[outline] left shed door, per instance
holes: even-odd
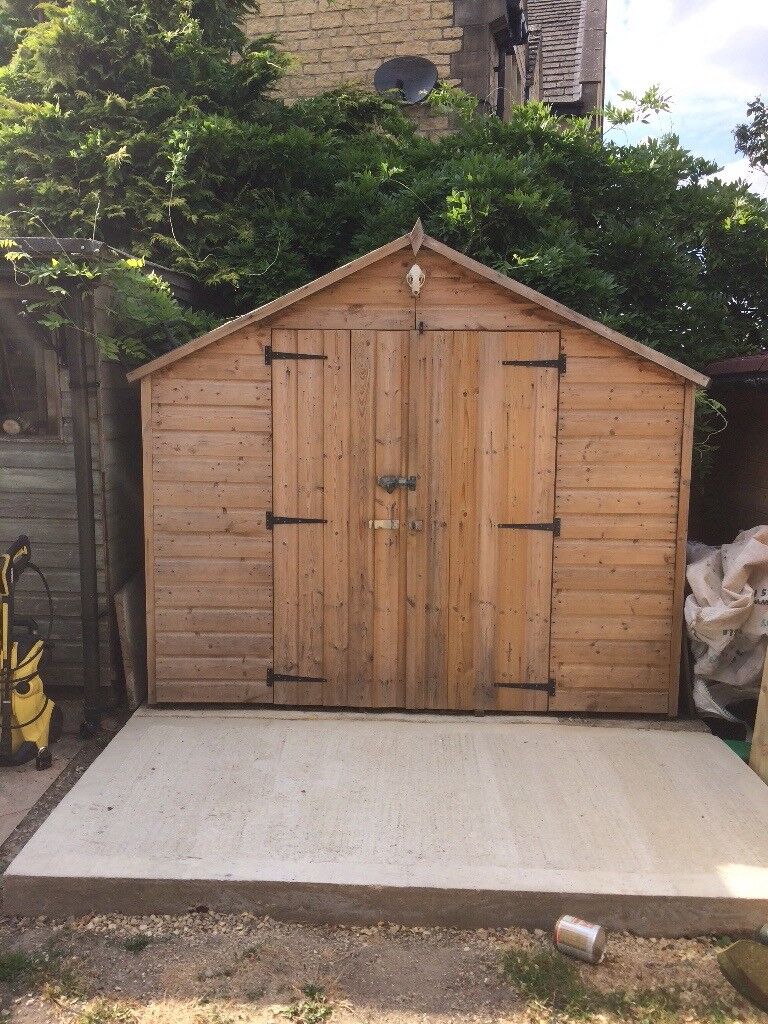
[[[402,490],[389,494],[375,483],[382,474],[404,475],[408,450],[404,429],[409,331],[273,330],[272,335],[274,574],[274,701],[280,704],[371,707],[404,707],[404,679],[405,553],[400,525],[406,512]]]

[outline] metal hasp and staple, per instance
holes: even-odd
[[[377,480],[378,486],[382,487],[387,493],[392,494],[397,487],[402,487],[415,492],[417,483],[417,479],[416,475],[406,476],[388,475],[379,476]]]

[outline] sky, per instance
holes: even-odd
[[[768,0],[608,0],[607,55],[607,95],[611,100],[624,87],[638,92],[655,83],[671,98],[672,109],[668,115],[660,115],[647,126],[612,129],[617,142],[623,133],[627,142],[672,131],[679,135],[684,146],[697,154],[713,159],[725,168],[720,176],[726,179],[747,178],[755,189],[768,197],[768,176],[751,168],[735,151],[732,134],[735,124],[744,121],[747,103],[759,93],[768,97]]]

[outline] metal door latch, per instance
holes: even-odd
[[[412,491],[416,489],[416,476],[412,476],[402,477],[394,475],[381,475],[377,481],[378,485],[384,489],[387,493],[392,494],[397,487],[405,487]]]
[[[375,530],[385,529],[390,530],[398,530],[400,526],[400,521],[397,519],[372,519],[368,521],[369,527]]]

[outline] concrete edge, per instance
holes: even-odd
[[[143,705],[135,711],[133,717],[145,719],[162,719],[208,717],[309,721],[402,722],[408,724],[438,723],[444,726],[451,725],[484,727],[488,725],[553,725],[602,729],[609,728],[645,731],[701,733],[711,735],[702,721],[693,719],[640,718],[607,716],[591,717],[576,715],[544,713],[540,715],[526,714],[490,714],[480,715],[448,712],[442,713],[321,708],[303,709],[286,706],[262,707],[163,705]]]
[[[408,926],[439,926],[463,929],[519,927],[548,929],[565,912],[599,923],[611,930],[632,932],[638,935],[672,937],[750,933],[768,919],[768,899],[715,898],[601,894],[580,894],[396,887],[294,882],[124,878],[90,879],[9,874],[4,878],[4,913],[11,916],[81,917],[90,914],[119,913],[129,915],[161,914],[180,915],[195,910],[228,913],[249,912],[291,922],[310,924],[370,925],[385,921]]]

